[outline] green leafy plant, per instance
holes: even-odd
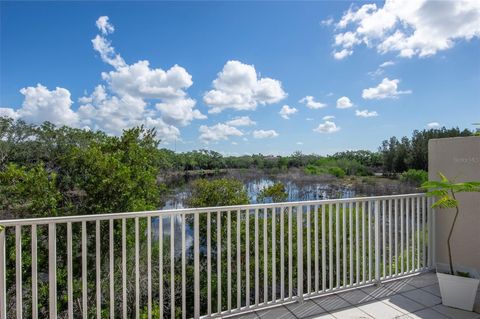
[[[278,182],[268,187],[262,189],[259,193],[256,199],[260,202],[266,202],[270,199],[273,202],[282,202],[288,199],[288,194],[286,191],[285,186],[282,182]]]
[[[421,187],[427,190],[427,196],[436,197],[436,201],[432,206],[432,208],[447,209],[455,209],[455,214],[449,233],[447,242],[450,270],[450,274],[454,275],[452,256],[451,251],[451,240],[453,232],[459,213],[459,202],[456,196],[458,193],[469,192],[480,192],[480,182],[470,182],[456,183],[450,180],[443,174],[439,172],[440,177],[440,181],[428,181],[423,183]]]
[[[426,171],[422,170],[413,169],[409,169],[401,174],[399,179],[403,182],[409,183],[416,186],[420,185],[428,180],[428,174]]]

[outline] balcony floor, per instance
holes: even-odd
[[[379,287],[372,286],[306,300],[303,304],[293,303],[257,311],[249,314],[239,315],[229,318],[246,318],[281,319],[298,318],[337,319],[375,318],[382,319],[395,318],[430,319],[480,319],[480,312],[469,312],[442,306],[437,278],[435,273],[426,273],[414,276],[386,283]],[[477,302],[480,302],[480,287],[477,296]],[[478,304],[476,310],[479,311]]]

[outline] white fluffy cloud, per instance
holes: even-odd
[[[35,87],[24,88],[20,91],[25,97],[22,107],[16,111],[12,109],[6,109],[1,112],[32,122],[49,121],[61,125],[103,130],[111,134],[121,134],[123,129],[143,124],[156,129],[160,138],[166,141],[176,139],[181,135],[177,126],[184,126],[190,124],[192,120],[207,118],[199,110],[195,109],[196,101],[188,96],[187,89],[193,84],[191,75],[181,66],[176,65],[165,71],[160,68],[151,68],[149,61],[139,61],[130,65],[117,53],[106,36],[114,32],[114,27],[107,16],[102,16],[96,21],[96,25],[100,32],[92,41],[94,50],[98,52],[102,60],[113,67],[113,71],[102,73],[102,79],[106,82],[96,86],[92,93],[78,99],[79,106],[76,111],[72,108],[73,104],[69,90],[62,88],[51,90],[39,84]]]
[[[337,99],[336,106],[337,108],[342,109],[349,108],[353,106],[353,104],[349,98],[345,96],[344,96]]]
[[[326,107],[328,105],[321,102],[315,101],[314,97],[312,96],[306,96],[299,100],[299,103],[303,103],[304,104],[309,108],[314,109],[318,109]]]
[[[331,115],[326,115],[328,116],[324,116],[322,119],[325,121],[335,119],[335,116]]]
[[[416,1],[386,0],[383,7],[377,7],[377,4],[365,4],[360,7],[351,7],[342,17],[336,25],[335,45],[337,49],[335,59],[343,58],[353,53],[353,48],[360,44],[364,44],[368,47],[375,47],[379,53],[396,52],[403,57],[421,56],[419,57],[434,55],[439,51],[448,49],[454,46],[457,40],[469,40],[475,37],[480,37],[480,2],[467,0],[461,1],[443,1],[421,0]]]
[[[17,112],[13,109],[12,108],[0,107],[0,117],[8,117],[14,119],[18,119],[19,116]]]
[[[256,130],[252,132],[253,137],[256,139],[273,138],[279,136],[279,134],[274,130]]]
[[[298,112],[298,109],[294,108],[287,105],[283,105],[279,113],[282,118],[286,119],[290,119],[290,115],[292,115]]]
[[[107,16],[101,16],[97,19],[96,24],[97,28],[101,31],[102,34],[106,35],[115,31],[114,26],[109,23],[109,17]]]
[[[377,86],[372,88],[364,89],[362,92],[362,97],[365,99],[375,99],[396,98],[402,94],[410,94],[412,90],[398,91],[398,83],[401,82],[397,79],[391,80],[387,78],[384,78],[381,83]]]
[[[356,113],[356,116],[365,118],[372,117],[377,117],[379,115],[376,111],[360,110],[356,110],[355,115]]]
[[[254,66],[237,61],[228,61],[224,66],[222,71],[218,73],[217,77],[213,82],[213,89],[205,93],[202,100],[210,107],[209,113],[219,113],[226,109],[243,110],[255,110],[258,104],[263,105],[279,102],[287,96],[283,89],[280,81],[270,78],[261,78],[257,73]]]
[[[92,41],[93,49],[99,53],[102,60],[106,63],[110,65],[115,68],[125,67],[126,63],[120,54],[116,53],[114,47],[112,46],[110,41],[101,35],[97,35]]]
[[[223,140],[227,140],[231,136],[242,136],[244,135],[240,130],[235,127],[223,123],[219,123],[212,126],[208,126],[204,125],[200,126],[199,131],[200,134],[199,138],[202,142],[207,143]]]
[[[340,126],[339,128],[334,122],[328,120],[318,126],[317,128],[313,129],[313,131],[320,133],[325,133],[329,134],[330,133],[334,133],[340,130]]]
[[[441,125],[437,122],[431,122],[427,124],[427,127],[431,129],[434,128],[439,128],[440,126]]]
[[[242,117],[237,117],[231,120],[226,122],[227,125],[239,127],[240,126],[247,126],[256,125],[256,122],[250,119],[250,117],[246,116],[240,116]]]
[[[67,89],[58,87],[54,90],[50,90],[46,87],[38,83],[36,87],[28,87],[20,89],[20,93],[24,95],[24,100],[21,107],[16,111],[9,108],[4,108],[2,113],[10,116],[14,118],[20,118],[26,121],[34,123],[40,123],[45,121],[49,121],[57,125],[61,125],[78,126],[80,118],[78,114],[71,109],[72,102],[70,93]]]
[[[353,50],[343,49],[339,51],[333,51],[333,57],[337,60],[341,60],[353,54]]]

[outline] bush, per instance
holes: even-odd
[[[248,204],[249,200],[247,192],[242,182],[238,180],[223,178],[214,180],[201,179],[195,180],[192,184],[191,194],[187,201],[187,202],[190,207],[203,207],[224,206]]]
[[[340,178],[344,177],[345,175],[345,171],[339,167],[331,167],[328,169],[328,173],[335,176],[335,177]]]
[[[259,193],[257,197],[257,201],[260,202],[281,202],[285,201],[288,197],[288,195],[285,189],[285,185],[283,183],[279,182],[267,187],[262,189]]]
[[[419,186],[428,180],[428,174],[426,171],[422,170],[413,169],[409,169],[408,171],[403,172],[400,176],[400,180],[403,182],[409,183],[414,185]]]

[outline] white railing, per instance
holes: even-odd
[[[93,215],[10,220],[0,221],[6,228],[0,235],[0,318],[29,317],[71,318],[75,317],[92,318],[138,318],[142,315],[157,318],[217,317],[250,311],[270,305],[296,301],[340,290],[368,285],[429,269],[434,260],[433,237],[434,215],[424,194],[402,195],[282,203]]]

